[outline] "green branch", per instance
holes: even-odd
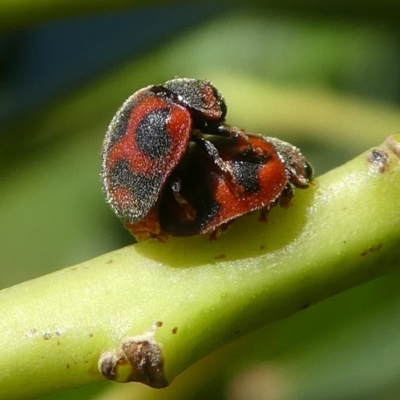
[[[0,332],[0,376],[1,398],[10,399],[36,397],[43,394],[107,379],[121,381],[136,380],[154,387],[164,387],[187,367],[219,346],[268,323],[285,317],[334,294],[388,272],[399,266],[400,246],[400,148],[400,135],[390,137],[383,145],[367,152],[316,180],[315,186],[306,190],[297,190],[290,209],[273,208],[267,224],[258,223],[256,214],[242,218],[215,242],[209,242],[205,237],[171,238],[165,243],[149,242],[138,244],[107,254],[95,259],[1,291],[0,296],[2,328]]]

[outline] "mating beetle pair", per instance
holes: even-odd
[[[161,85],[149,86],[138,91],[126,100],[113,119],[109,127],[103,144],[101,177],[107,200],[116,214],[123,222],[126,228],[140,241],[153,237],[163,240],[167,235],[188,236],[200,233],[209,233],[211,238],[215,238],[238,217],[252,211],[261,209],[263,217],[271,206],[279,202],[283,206],[287,206],[293,194],[292,185],[301,188],[307,188],[312,177],[312,169],[298,149],[291,145],[278,139],[256,135],[232,127],[225,123],[227,109],[223,97],[209,81],[182,78],[170,80]]]

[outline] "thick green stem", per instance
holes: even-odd
[[[267,224],[259,223],[255,214],[239,219],[231,229],[213,243],[204,237],[182,238],[169,238],[166,243],[150,242],[133,245],[95,259],[4,290],[0,292],[0,313],[2,324],[0,331],[0,397],[6,399],[27,398],[108,378],[120,381],[137,380],[155,387],[165,386],[184,369],[212,350],[256,328],[289,315],[334,294],[399,267],[400,245],[400,136],[392,136],[381,146],[371,150],[316,180],[314,186],[306,190],[297,190],[290,209],[273,208]]]

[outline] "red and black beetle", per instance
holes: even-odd
[[[287,143],[274,138],[266,138],[231,127],[225,123],[226,105],[221,95],[209,81],[183,78],[170,80],[162,85],[147,87],[138,91],[126,100],[111,122],[104,141],[102,156],[102,181],[107,200],[116,214],[139,241],[152,237],[163,239],[166,235],[187,236],[199,233],[211,233],[213,237],[239,216],[258,209],[267,210],[280,199],[281,204],[288,204],[292,195],[292,184],[299,187],[308,187],[313,171],[298,149]]]
[[[212,238],[225,229],[237,217],[258,209],[262,209],[264,218],[269,208],[278,201],[283,206],[287,206],[293,194],[291,184],[303,188],[308,186],[311,171],[298,150],[289,144],[280,140],[247,133],[248,143],[226,138],[211,138],[227,170],[232,174],[233,178],[227,179],[198,146],[192,146],[188,154],[173,173],[160,199],[158,210],[160,227],[162,231],[172,235],[181,236],[212,232]]]

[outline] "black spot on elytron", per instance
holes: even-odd
[[[163,108],[149,112],[140,122],[137,128],[135,138],[138,148],[149,157],[152,159],[161,159],[170,152],[172,145],[172,140],[166,127],[166,123],[170,114],[170,108]]]
[[[119,218],[126,222],[134,223],[145,216],[151,208],[157,201],[162,183],[162,177],[159,175],[148,175],[132,172],[127,161],[121,158],[111,171],[109,177],[109,182],[110,188],[117,189],[127,189],[133,194],[133,204],[129,201],[119,209],[115,210]]]
[[[203,201],[196,205],[199,212],[198,214],[198,218],[199,230],[202,231],[206,230],[210,222],[216,217],[219,212],[220,208],[220,204],[215,200],[211,192],[207,193],[204,193]]]
[[[137,104],[137,99],[134,95],[128,99],[118,111],[114,117],[110,125],[107,135],[108,141],[109,139],[108,145],[106,151],[109,149],[125,135],[126,133],[129,121],[130,121],[132,110]]]
[[[256,193],[260,191],[260,187],[258,179],[258,173],[260,168],[268,162],[268,156],[264,156],[258,155],[252,152],[247,151],[243,153],[238,154],[231,162],[231,167],[235,178],[238,183],[244,188],[247,193]]]

